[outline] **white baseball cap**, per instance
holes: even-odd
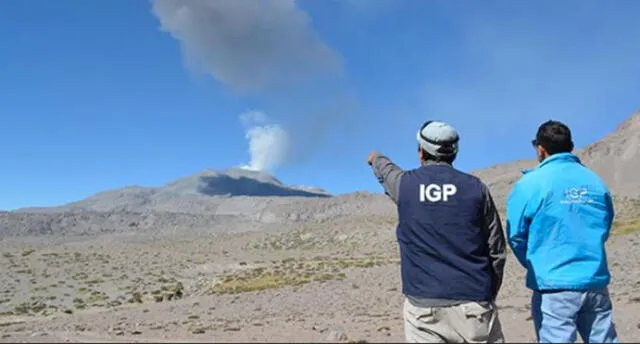
[[[456,155],[458,150],[459,133],[450,125],[440,121],[426,121],[417,133],[417,139],[420,147],[429,154],[438,157],[448,157]]]

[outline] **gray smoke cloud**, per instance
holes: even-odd
[[[152,12],[159,20],[161,29],[179,41],[186,65],[190,70],[207,74],[237,94],[264,97],[275,107],[279,124],[267,118],[263,111],[255,111],[241,115],[240,119],[245,126],[251,159],[246,168],[272,171],[285,164],[301,162],[322,144],[322,138],[338,121],[348,117],[336,110],[337,103],[344,103],[344,95],[334,86],[328,84],[342,78],[342,61],[340,56],[320,39],[311,26],[311,17],[298,7],[295,0],[152,0]],[[291,136],[284,127],[293,131]]]
[[[263,92],[275,87],[287,86],[306,81],[315,76],[339,73],[341,69],[341,59],[331,48],[324,44],[311,27],[310,17],[297,7],[294,0],[152,0],[152,11],[159,20],[162,29],[180,42],[185,59],[189,68],[207,73],[236,92],[245,93],[256,93]]]

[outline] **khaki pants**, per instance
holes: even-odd
[[[469,302],[455,306],[441,307],[417,307],[405,298],[404,307],[405,341],[409,343],[505,343],[498,314],[495,304],[484,305],[474,302]]]

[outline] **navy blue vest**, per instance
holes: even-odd
[[[396,232],[400,250],[403,293],[409,297],[439,299],[474,301],[488,301],[492,299],[493,281],[488,248],[487,237],[483,230],[483,212],[484,202],[482,182],[474,176],[458,171],[448,164],[431,164],[406,172],[400,182],[398,205],[399,222]]]

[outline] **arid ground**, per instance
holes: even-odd
[[[40,237],[2,240],[0,264],[3,274],[0,292],[0,331],[4,342],[27,341],[115,342],[140,341],[345,341],[394,342],[403,341],[399,268],[392,228],[379,227],[372,240],[387,241],[377,249],[361,249],[347,238],[342,242],[335,240],[321,249],[318,241],[297,231],[281,233],[254,233],[205,237],[199,236],[150,240],[145,235],[115,234],[55,241]],[[640,233],[613,236],[608,247],[613,279],[611,290],[615,304],[616,325],[623,341],[640,340]],[[523,271],[510,254],[504,283],[498,303],[507,341],[534,341],[529,309],[530,292],[523,286]],[[275,242],[289,244],[282,247]]]

